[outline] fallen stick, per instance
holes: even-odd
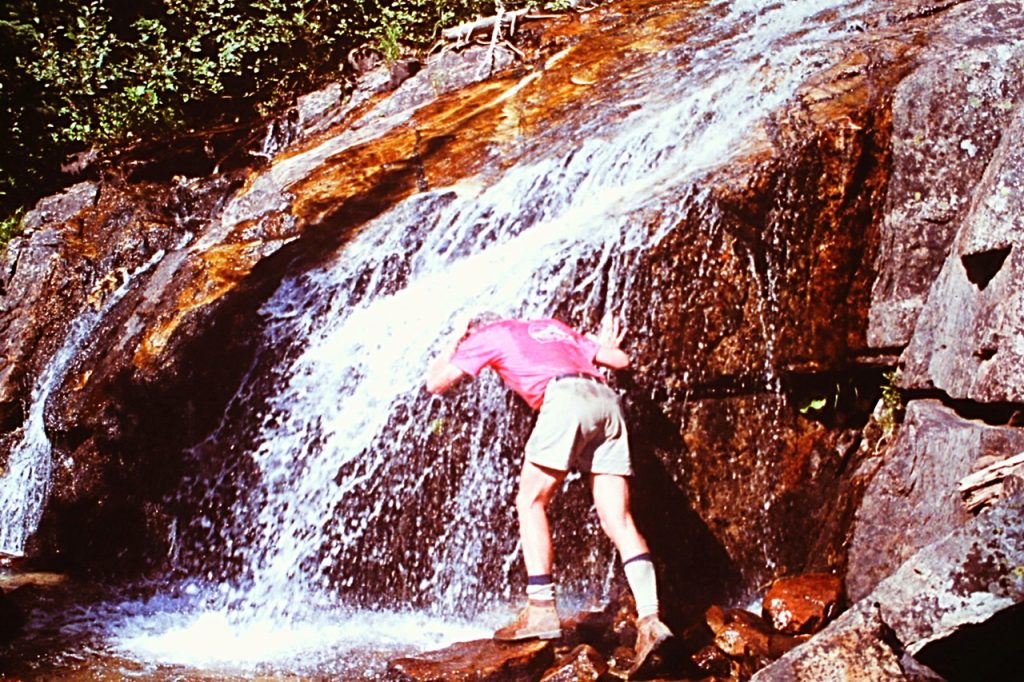
[[[1003,492],[1003,481],[1009,476],[1014,475],[1024,477],[1024,452],[991,464],[964,477],[958,484],[958,489],[964,500],[965,507],[970,511],[990,503],[1001,496]]]
[[[481,63],[477,71],[477,76],[480,77],[484,74],[485,68],[489,72],[493,63],[495,48],[498,42],[501,32],[501,23],[506,13],[500,0],[498,0],[497,5],[498,12],[493,23],[493,29],[487,52],[486,58]]]
[[[524,19],[543,18],[539,16],[528,15],[528,7],[510,12],[505,12],[495,16],[485,17],[449,28],[442,31],[442,37],[446,40],[452,41],[468,39],[474,33],[494,28],[497,24],[510,24],[520,17]]]

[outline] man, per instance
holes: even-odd
[[[629,479],[632,473],[625,423],[616,393],[604,383],[598,365],[619,370],[629,366],[630,357],[619,347],[625,332],[617,322],[603,326],[601,336],[585,336],[555,319],[525,320],[503,319],[491,312],[472,318],[458,341],[432,361],[425,382],[429,392],[439,395],[465,376],[476,376],[487,366],[496,371],[505,383],[539,413],[527,446],[516,499],[523,556],[527,571],[527,605],[514,623],[495,632],[495,638],[503,641],[558,638],[562,633],[555,605],[552,575],[553,551],[546,507],[573,464],[590,475],[591,490],[601,525],[618,550],[637,607],[638,629],[635,660],[631,672],[638,670],[654,650],[672,634],[660,620],[655,572],[647,543],[634,524],[629,502]]]

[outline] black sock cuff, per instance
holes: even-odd
[[[644,561],[653,562],[653,558],[651,552],[645,552],[622,562],[623,567],[633,562],[640,561]]]
[[[538,575],[528,576],[527,584],[532,586],[537,585],[545,585],[553,583],[552,574],[544,574],[542,575]]]

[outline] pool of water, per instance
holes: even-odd
[[[4,574],[0,586],[27,617],[21,636],[0,649],[0,675],[16,679],[109,680],[137,679],[154,680],[349,680],[380,680],[391,659],[445,647],[455,642],[490,637],[496,624],[509,614],[503,610],[482,614],[473,622],[446,619],[419,612],[357,609],[322,603],[295,611],[288,619],[277,618],[272,611],[235,610],[217,597],[228,590],[192,582],[173,585],[140,584],[116,587],[74,582],[53,574]]]

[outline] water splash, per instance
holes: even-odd
[[[118,624],[116,653],[125,653],[144,660],[150,665],[185,666],[227,676],[250,673],[255,650],[262,660],[275,662],[265,673],[286,669],[290,674],[335,675],[345,679],[380,679],[378,656],[382,651],[393,657],[488,636],[491,631],[481,625],[440,620],[421,613],[393,611],[362,612],[340,609],[322,612],[319,617],[282,629],[280,622],[270,618],[240,620],[235,612],[224,609],[198,609],[189,594],[119,603],[117,614],[110,614]],[[375,652],[362,659],[351,652]]]

